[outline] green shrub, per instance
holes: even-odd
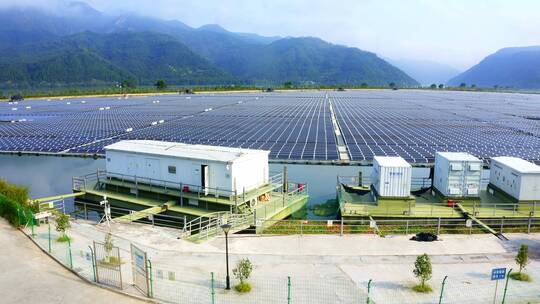
[[[526,244],[522,244],[519,249],[518,253],[515,258],[516,263],[519,265],[519,273],[521,274],[524,269],[529,262],[528,251],[528,247]]]
[[[64,214],[58,211],[54,211],[55,217],[55,227],[56,231],[60,232],[64,235],[69,228],[70,228],[69,215]]]
[[[0,194],[13,201],[21,205],[25,206],[29,206],[28,199],[28,188],[21,186],[13,185],[2,179],[0,179]]]
[[[430,259],[426,253],[422,255],[418,256],[416,260],[414,265],[413,274],[420,280],[420,284],[413,287],[413,290],[420,292],[431,292],[431,287],[425,283],[431,278],[432,274],[432,267]]]
[[[17,227],[24,225],[28,223],[33,220],[33,216],[32,211],[30,208],[23,206],[1,194],[0,195],[0,216],[5,218],[12,226]]]
[[[68,235],[64,234],[60,236],[55,240],[58,242],[67,242],[72,240]]]
[[[235,290],[241,293],[246,293],[251,291],[251,287],[249,283],[245,282],[242,282],[235,286]]]
[[[233,274],[240,282],[239,284],[235,286],[235,289],[240,292],[248,292],[252,289],[251,288],[250,284],[245,281],[250,277],[253,268],[253,264],[251,263],[249,259],[245,258],[246,259],[241,259],[238,263],[235,269],[233,269]]]
[[[513,272],[509,275],[511,279],[521,281],[527,282],[531,282],[532,281],[531,277],[527,274],[523,272]]]
[[[413,290],[420,293],[428,293],[432,292],[432,288],[427,284],[420,284],[413,286]]]

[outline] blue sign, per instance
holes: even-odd
[[[506,268],[494,268],[496,269],[492,269],[491,278],[491,280],[501,280],[505,279],[506,275]]]

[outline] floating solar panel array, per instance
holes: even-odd
[[[336,105],[336,115],[345,138],[351,159],[358,161],[371,160],[374,155],[398,155],[413,163],[422,163],[433,162],[435,151],[459,151],[468,152],[485,160],[493,156],[508,155],[520,157],[537,162],[540,160],[540,120],[531,120],[531,116],[536,117],[540,116],[540,97],[533,95],[488,93],[438,92],[422,92],[402,91],[396,92],[381,91],[377,92],[336,95],[333,100]]]
[[[465,151],[484,159],[500,155],[517,156],[540,163],[540,96],[519,94],[418,91],[370,91],[347,92],[308,92],[286,93],[173,95],[120,98],[82,98],[59,100],[28,100],[15,103],[0,102],[0,151],[17,152],[82,153],[101,154],[104,146],[123,139],[149,139],[270,150],[270,158],[283,160],[330,161],[339,160],[336,135],[332,121],[331,105],[351,161],[370,161],[376,155],[398,155],[413,163],[432,162],[436,151]]]

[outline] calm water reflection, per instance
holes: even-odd
[[[36,156],[22,156],[0,155],[0,177],[13,183],[28,186],[31,191],[31,196],[35,198],[71,193],[71,180],[72,176],[82,175],[93,172],[99,168],[104,169],[105,165],[104,159],[98,159],[70,157]],[[294,165],[287,165],[290,181],[300,182],[309,184],[310,204],[320,203],[335,197],[336,175],[357,176],[360,170],[365,177],[371,175],[371,167],[349,166]],[[413,176],[427,176],[429,173],[427,169],[415,168],[413,172]],[[270,169],[274,171],[282,171],[283,164],[271,164]]]

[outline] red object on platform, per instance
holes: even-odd
[[[299,183],[298,186],[298,191],[301,192],[302,192],[303,188],[303,184]]]
[[[455,205],[455,201],[450,199],[449,198],[447,202],[449,208],[450,207],[454,207]]]
[[[189,186],[183,186],[183,190],[181,191],[185,192],[189,192],[190,190],[189,191]]]

